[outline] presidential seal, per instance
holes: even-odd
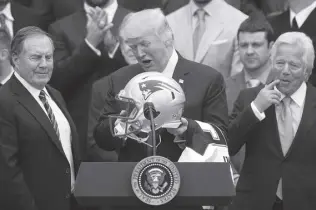
[[[174,163],[166,158],[159,156],[150,156],[140,161],[135,167],[132,174],[131,180],[132,188],[136,196],[143,202],[149,205],[156,206],[165,204],[172,200],[177,194],[179,190],[180,186],[180,176],[179,172]]]

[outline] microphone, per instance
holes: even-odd
[[[153,150],[152,152],[150,147],[149,146],[147,152],[150,157],[151,152],[152,153],[154,157],[156,154],[156,142],[155,125],[154,120],[159,114],[160,113],[156,111],[153,103],[151,102],[146,102],[143,107],[144,115],[146,119],[150,120],[152,135],[152,142]]]

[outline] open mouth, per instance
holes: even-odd
[[[280,82],[284,84],[289,84],[290,82],[290,81],[285,79],[281,79]]]
[[[142,60],[141,63],[145,66],[149,66],[151,64],[152,60],[146,59]]]

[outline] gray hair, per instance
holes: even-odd
[[[52,41],[52,39],[48,33],[37,27],[33,26],[28,26],[19,30],[14,37],[11,43],[11,65],[14,66],[14,64],[12,60],[12,55],[18,55],[22,52],[24,45],[25,40],[30,37],[39,35],[46,36],[51,42],[54,49],[53,39]]]
[[[164,42],[168,45],[173,45],[174,36],[170,26],[169,25],[166,18],[161,9],[157,8],[153,9],[147,9],[137,12],[133,13],[129,15],[124,19],[124,23],[120,28],[120,34],[121,38],[125,39],[130,38],[130,33],[136,30],[142,30],[147,32],[151,32],[157,35]]]
[[[312,72],[314,65],[315,53],[312,40],[305,33],[299,32],[286,32],[278,37],[271,50],[271,53],[272,61],[274,60],[279,46],[282,44],[287,44],[294,45],[298,47],[302,50],[303,54],[302,59],[306,66],[307,76],[306,80],[309,80],[308,79]]]

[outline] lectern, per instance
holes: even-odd
[[[74,194],[79,204],[86,206],[125,206],[140,207],[146,205],[137,198],[132,188],[131,181],[132,172],[137,163],[133,162],[83,162],[80,167],[76,181]],[[235,190],[231,176],[229,163],[175,163],[181,177],[181,186],[175,198],[165,205],[186,206],[223,206],[229,204],[235,194]]]

